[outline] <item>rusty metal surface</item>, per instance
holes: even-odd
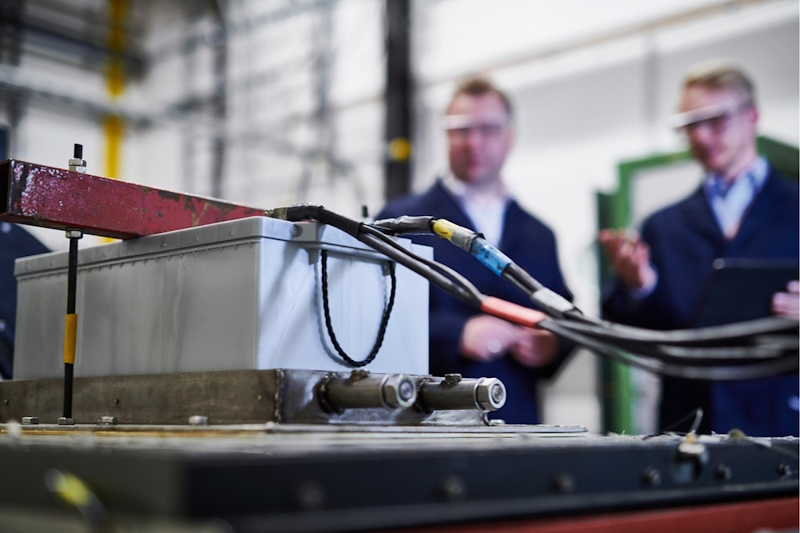
[[[196,415],[206,416],[211,424],[226,424],[275,421],[276,391],[278,384],[278,372],[273,370],[259,371],[237,371],[144,375],[92,377],[76,377],[74,385],[74,417],[77,423],[92,423],[102,416],[113,416],[122,424],[187,424],[190,417]],[[26,416],[37,416],[43,423],[56,422],[63,397],[63,380],[58,379],[0,381],[0,421],[21,420]]]
[[[56,229],[77,228],[94,235],[126,239],[254,216],[263,215],[263,210],[217,200],[159,189],[11,159],[0,163],[0,220]]]
[[[400,409],[376,408],[344,409],[338,412],[325,412],[319,398],[317,385],[328,376],[334,375],[346,380],[350,374],[302,370],[273,369],[197,372],[146,375],[77,377],[74,384],[73,417],[78,424],[92,424],[102,417],[113,417],[121,425],[186,425],[192,416],[205,416],[209,425],[281,423],[294,425],[302,431],[312,426],[317,431],[336,431],[348,427],[393,428],[431,428],[444,432],[477,430],[489,434],[508,432],[563,435],[587,433],[585,428],[574,426],[487,426],[478,409],[425,412],[416,406]],[[63,379],[20,379],[0,381],[0,423],[36,416],[42,424],[55,423],[61,413],[63,397]]]

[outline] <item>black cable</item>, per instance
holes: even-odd
[[[327,250],[323,249],[320,251],[322,272],[321,271],[322,287],[323,307],[325,319],[325,323],[327,331],[335,350],[344,361],[351,366],[356,367],[361,367],[365,366],[374,360],[382,344],[395,299],[396,289],[395,263],[390,262],[389,267],[389,271],[391,282],[391,287],[389,299],[385,307],[382,315],[378,332],[376,339],[371,350],[364,360],[358,361],[351,358],[341,347],[334,333],[331,321],[331,316],[329,308],[328,293],[327,266]]]
[[[539,322],[538,327],[572,341],[598,353],[629,365],[661,375],[690,379],[733,380],[750,379],[781,374],[797,369],[798,363],[796,354],[788,354],[772,361],[735,366],[696,366],[678,365],[629,353],[614,346],[598,341],[593,338],[563,327],[563,323],[551,318]]]
[[[483,296],[471,282],[465,277],[447,265],[425,258],[402,246],[393,239],[369,226],[365,225],[362,229],[364,232],[378,239],[407,256],[428,266],[433,269],[438,271],[446,276],[449,276],[466,290],[471,293],[476,302],[480,302]]]
[[[417,255],[393,242],[389,244],[381,239],[385,238],[390,239],[384,235],[374,235],[367,233],[361,233],[358,239],[371,247],[426,278],[431,282],[455,297],[469,304],[479,306],[481,301],[484,297],[474,286],[459,274],[454,272],[455,276],[461,279],[464,283],[456,283],[437,270],[450,268],[437,262],[435,269],[427,264],[431,261]]]
[[[273,218],[295,222],[313,220],[331,225],[351,235],[362,242],[420,275],[449,294],[471,305],[479,305],[484,296],[470,283],[454,271],[452,272],[463,281],[456,283],[440,271],[449,267],[427,260],[400,246],[378,230],[367,225],[347,218],[332,212],[320,206],[300,204],[287,207],[281,207],[264,211],[264,215]],[[429,264],[436,263],[435,268]]]
[[[567,320],[559,320],[559,324],[564,327],[599,340],[607,341],[612,340],[616,346],[631,352],[646,354],[661,357],[685,360],[690,363],[697,363],[706,360],[739,359],[756,359],[773,358],[788,352],[797,352],[798,342],[797,338],[789,338],[780,336],[760,335],[749,338],[750,344],[744,345],[691,346],[684,342],[676,345],[668,342],[657,342],[653,340],[643,340],[612,334],[605,330],[589,324],[578,323]]]
[[[684,344],[715,343],[726,341],[732,342],[751,339],[763,335],[782,333],[797,333],[798,324],[797,320],[774,316],[732,324],[692,329],[668,330],[670,331],[651,330],[613,323],[605,321],[600,321],[593,324],[595,334],[609,340],[625,340],[666,343],[675,345]],[[565,325],[568,327],[585,328],[573,322]]]
[[[436,218],[429,216],[403,216],[395,218],[376,220],[369,225],[392,235],[432,234],[432,225]]]
[[[501,276],[527,295],[551,317],[538,323],[539,327],[616,360],[657,374],[694,379],[730,380],[755,378],[796,370],[798,366],[797,349],[798,343],[780,334],[790,333],[796,336],[798,321],[777,318],[763,319],[739,324],[692,330],[656,331],[615,324],[585,316],[567,300],[548,289],[512,261],[503,270]],[[375,227],[348,219],[317,206],[296,206],[271,211],[272,216],[295,221],[309,218],[332,225],[349,233],[372,248],[421,275],[456,298],[479,307],[485,298],[466,278],[444,265],[420,256],[401,246],[384,233],[430,233],[435,219],[431,217],[403,217],[378,221]],[[465,230],[481,239],[479,234]],[[459,239],[465,241],[464,236],[460,232]]]

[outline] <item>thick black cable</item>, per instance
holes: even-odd
[[[604,342],[613,341],[613,344],[629,352],[647,354],[652,356],[685,360],[689,363],[703,362],[704,360],[741,359],[755,359],[774,358],[785,353],[797,352],[798,344],[798,339],[785,336],[767,335],[760,335],[749,338],[750,344],[746,345],[720,345],[693,346],[682,343],[677,345],[646,340],[633,339],[617,335],[606,335],[606,330],[587,324],[577,323],[567,320],[560,320],[559,325]]]
[[[797,356],[790,354],[769,362],[735,366],[718,366],[698,367],[672,364],[628,353],[584,335],[563,327],[556,319],[549,318],[539,322],[538,327],[572,341],[598,353],[629,365],[661,375],[690,379],[731,380],[752,379],[786,373],[797,369]]]
[[[722,362],[734,363],[731,359],[739,359],[736,364],[751,368],[736,372],[736,376],[751,375],[769,371],[773,367],[784,369],[792,365],[786,361],[757,366],[748,355],[748,351],[755,350],[763,357],[774,358],[782,357],[783,346],[735,347],[691,347],[677,348],[653,342],[651,334],[662,336],[664,341],[688,344],[696,343],[692,330],[675,334],[626,327],[636,333],[636,338],[632,339],[623,335],[613,335],[616,347],[608,346],[602,353],[653,371],[659,366],[676,375],[693,374],[725,375],[725,371],[713,366],[707,366],[698,370],[681,372],[680,367],[675,367],[669,361],[701,365],[718,365]],[[550,315],[557,313],[567,319],[559,323],[575,329],[584,326],[596,329],[587,333],[596,335],[615,326],[584,315],[575,307],[558,302],[552,307],[542,306],[536,297],[536,292],[552,292],[513,262],[504,269],[502,276],[520,290],[526,293]],[[749,336],[742,336],[742,329],[716,328],[710,331],[706,330],[699,334],[708,342],[718,342],[725,339],[740,340]],[[413,232],[418,232],[430,223],[426,218],[423,224],[417,218],[413,222]],[[597,346],[603,343],[590,337],[579,343],[586,345],[588,341]],[[632,349],[642,356],[638,359],[624,348]],[[770,324],[764,331],[776,332],[775,324]],[[561,336],[568,337],[563,331]],[[752,329],[746,333],[753,334]]]
[[[471,282],[462,275],[447,266],[420,256],[396,243],[393,239],[366,225],[361,229],[365,231],[358,236],[359,240],[390,257],[415,272],[421,275],[450,294],[468,303],[479,306],[484,297]],[[452,276],[456,282],[446,277],[447,275]]]
[[[540,322],[539,327],[624,363],[659,374],[692,379],[746,379],[776,374],[798,369],[797,348],[790,343],[768,338],[797,328],[797,321],[752,321],[747,323],[696,330],[657,331],[618,325],[585,316],[574,306],[555,301],[555,305],[543,308],[547,314],[561,318],[550,318]],[[318,206],[302,206],[302,209],[291,208],[274,210],[278,217],[296,221],[298,217],[311,218],[346,231],[364,243],[419,274],[455,297],[478,307],[485,297],[465,278],[448,267],[414,254],[396,243],[379,229],[333,214]],[[544,294],[550,304],[548,289],[512,262],[503,276],[539,304],[536,293]],[[415,232],[426,229],[433,219],[428,217],[417,217],[406,225]],[[767,362],[747,356],[747,350],[756,350]],[[733,345],[743,341],[750,343],[745,347]],[[348,223],[340,228],[343,219]]]
[[[369,225],[381,231],[394,235],[428,234],[432,234],[432,225],[436,218],[429,216],[404,216],[400,217],[376,220]]]
[[[327,271],[327,250],[322,249],[320,252],[321,258],[321,277],[323,306],[326,328],[329,336],[334,348],[340,357],[348,364],[353,367],[361,367],[365,366],[374,360],[382,345],[395,300],[396,286],[395,263],[390,262],[389,267],[389,271],[391,282],[391,286],[389,299],[383,311],[377,336],[372,348],[367,356],[361,361],[357,361],[353,359],[343,350],[338,341],[333,330],[329,305]]]
[[[365,233],[361,233],[358,238],[362,242],[413,271],[424,277],[453,296],[469,304],[479,306],[482,296],[471,284],[466,288],[453,282],[442,274],[422,263],[413,259],[407,254],[411,253],[405,249],[401,252],[374,236]]]
[[[772,372],[774,368],[785,369],[793,365],[785,360],[763,364],[754,363],[747,355],[748,347],[720,348],[700,348],[696,347],[676,348],[652,342],[652,338],[648,339],[651,333],[656,333],[666,337],[666,342],[675,341],[690,344],[697,339],[691,339],[692,335],[679,334],[673,335],[634,328],[638,338],[630,339],[618,334],[615,343],[626,346],[608,346],[603,350],[598,349],[603,343],[596,339],[579,335],[582,339],[581,344],[592,343],[601,353],[655,372],[659,367],[673,375],[726,375],[725,370],[714,366],[708,366],[682,371],[680,366],[673,365],[669,361],[702,365],[719,365],[723,356],[726,362],[737,358],[742,359],[737,364],[748,367],[748,370],[739,370],[733,374],[727,373],[739,377],[758,374],[762,372]],[[597,328],[591,333],[596,334],[611,325],[585,316],[576,308],[570,304],[559,309],[561,302],[555,302],[555,309],[544,306],[544,310],[552,315],[557,312],[568,320],[562,320],[561,325],[569,324],[574,330],[579,325]],[[503,277],[520,290],[528,294],[537,304],[536,291],[552,292],[515,264],[511,262],[503,272]],[[714,340],[718,342],[724,337],[742,339],[741,330],[717,329],[709,334],[705,332],[707,340]],[[782,356],[781,347],[757,348],[763,357],[778,358]],[[625,347],[634,349],[640,357],[632,355]],[[415,232],[421,228],[419,222],[415,221]],[[771,332],[775,331],[774,323],[767,330]],[[568,339],[569,335],[562,331],[560,335]]]
[[[566,327],[581,329],[585,333],[589,333],[610,341],[615,340],[646,342],[653,342],[676,345],[685,344],[732,342],[752,339],[757,336],[784,333],[797,333],[799,321],[775,316],[731,324],[693,329],[685,329],[664,331],[643,329],[604,321],[598,323],[580,325],[575,322],[565,323]]]

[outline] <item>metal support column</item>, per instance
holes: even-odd
[[[412,146],[411,142],[412,128],[412,79],[410,67],[410,0],[386,0],[386,54],[387,58],[386,83],[386,113],[385,196],[387,200],[409,192],[411,188],[411,164]]]

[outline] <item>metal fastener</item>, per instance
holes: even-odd
[[[75,422],[73,418],[62,417],[58,417],[58,425],[75,425]]]
[[[657,468],[649,467],[644,470],[642,477],[644,483],[650,486],[658,486],[661,484],[662,478],[660,471]]]
[[[500,408],[505,404],[506,398],[506,390],[504,384],[498,378],[483,378],[477,385],[475,389],[475,400],[480,410],[485,411],[494,411]]]
[[[461,477],[453,475],[454,476],[449,476],[443,479],[441,483],[440,488],[443,498],[447,501],[463,501],[466,496],[466,485],[464,481]]]
[[[191,415],[188,421],[189,425],[194,426],[208,426],[208,417],[200,415]]]
[[[564,493],[569,493],[574,491],[576,483],[573,476],[565,473],[566,474],[559,474],[554,477],[552,483],[553,487],[557,492]]]
[[[719,480],[726,481],[732,479],[732,470],[728,465],[720,464],[715,471],[715,477]]]
[[[102,425],[117,425],[117,418],[114,416],[102,416],[97,418],[97,424]]]
[[[441,385],[454,385],[460,382],[462,378],[462,375],[458,373],[449,373],[444,375],[444,379]]]
[[[298,506],[303,510],[307,511],[320,509],[324,506],[325,500],[325,495],[321,486],[313,482],[306,482],[297,487],[295,495]]]
[[[395,374],[393,375],[388,375],[381,387],[381,393],[385,405],[391,408],[406,408],[411,406],[416,400],[417,395],[415,383],[412,378],[401,374]]]
[[[22,417],[21,424],[24,425],[35,425],[39,424],[39,418],[34,416],[24,416],[26,417]]]

